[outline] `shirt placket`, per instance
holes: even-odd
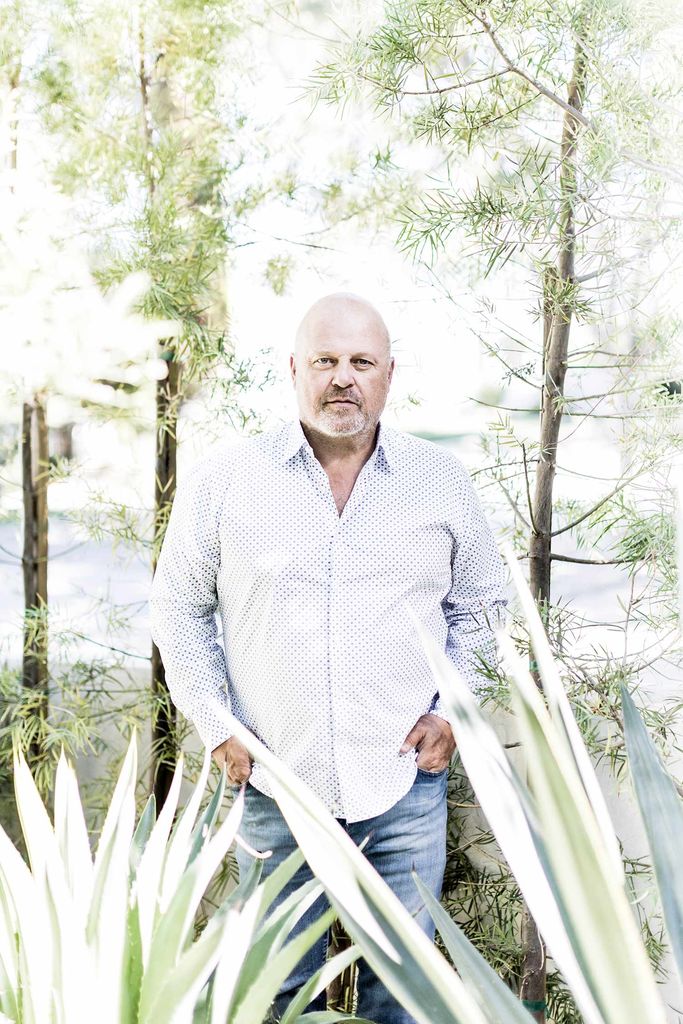
[[[345,594],[345,540],[350,520],[359,507],[366,491],[368,478],[375,464],[376,451],[361,470],[340,517],[338,512],[328,477],[320,463],[309,453],[307,462],[322,497],[331,512],[331,526],[327,546],[326,584],[327,588],[326,628],[327,650],[327,697],[331,727],[331,761],[333,780],[332,812],[335,817],[346,818],[348,811],[344,794],[344,747],[340,740],[343,736],[349,714],[343,673],[348,670],[348,659],[344,650],[345,624],[343,619],[345,603],[349,596]]]

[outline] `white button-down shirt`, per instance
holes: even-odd
[[[503,564],[469,477],[457,456],[436,444],[379,424],[375,449],[361,470],[340,516],[326,475],[297,420],[280,428],[218,448],[200,461],[178,486],[151,592],[152,635],[162,655],[171,698],[183,714],[194,721],[202,740],[212,750],[230,735],[215,705],[221,703],[314,789],[336,817],[361,821],[387,810],[410,789],[416,774],[416,752],[398,753],[404,738],[423,713],[441,713],[433,677],[407,608],[411,607],[476,692],[482,681],[477,669],[477,650],[491,656],[494,646],[491,626],[503,621]],[[272,796],[265,773],[256,762],[249,782]],[[216,612],[220,614],[224,645],[219,645]]]

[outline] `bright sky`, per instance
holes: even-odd
[[[275,421],[295,414],[295,404],[288,374],[288,359],[296,326],[308,306],[323,294],[338,290],[357,291],[375,304],[389,325],[397,367],[386,417],[403,429],[453,433],[477,430],[489,415],[465,400],[469,394],[480,394],[482,385],[495,369],[482,355],[481,346],[468,330],[465,315],[446,301],[425,268],[415,268],[408,257],[400,255],[393,243],[399,227],[388,223],[384,239],[369,239],[352,220],[332,238],[327,234],[310,236],[323,226],[315,215],[276,202],[257,210],[242,241],[254,243],[237,250],[228,283],[233,332],[239,354],[254,354],[265,345],[271,346],[279,381],[263,395],[254,394],[252,403]],[[252,122],[262,125],[284,170],[296,158],[303,179],[319,184],[331,180],[351,149],[357,146],[362,156],[384,143],[391,129],[369,108],[347,106],[344,118],[333,107],[320,105],[312,112],[309,99],[299,99],[305,77],[324,56],[324,43],[273,16],[269,30],[258,30],[259,42],[268,55],[259,65],[258,77],[247,86]],[[276,254],[294,259],[296,266],[284,296],[276,296],[263,276],[266,260]],[[401,164],[426,173],[437,157],[422,146],[401,152]],[[322,25],[303,13],[303,22],[319,33],[333,31],[331,23]],[[335,20],[354,16],[347,2],[332,13]],[[300,244],[308,239],[333,249],[309,249]],[[420,407],[408,403],[408,395],[421,399]],[[473,307],[473,296],[462,296],[465,306]],[[370,18],[371,5],[357,10]]]

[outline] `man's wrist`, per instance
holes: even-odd
[[[217,742],[210,741],[215,744],[211,747],[211,751],[212,755],[214,754],[227,743],[230,738],[232,738],[232,733]]]

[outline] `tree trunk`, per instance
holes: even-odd
[[[48,535],[47,483],[49,470],[48,435],[43,395],[35,394],[32,402],[23,404],[22,441],[22,473],[24,520],[23,566],[25,614],[22,677],[23,686],[36,694],[36,713],[42,721],[47,717],[48,696],[47,581]],[[29,763],[36,764],[41,754],[40,734],[42,730],[38,722],[37,738],[32,740],[28,752]]]
[[[576,196],[576,152],[579,123],[569,112],[564,115],[560,154],[560,210],[557,266],[546,273],[544,284],[543,386],[540,419],[540,448],[531,513],[530,560],[530,586],[543,620],[547,626],[551,591],[551,543],[554,482],[570,333],[575,294],[575,259],[576,243],[574,207]],[[523,958],[520,996],[535,1020],[542,1024],[546,1017],[546,978],[544,945],[534,922],[526,909],[522,927]],[[579,30],[572,76],[568,91],[568,104],[581,113],[585,86],[586,58],[583,36]],[[539,688],[541,681],[532,658],[530,667]]]
[[[168,376],[157,384],[156,405],[157,442],[156,446],[154,535],[155,547],[159,534],[167,520],[176,487],[176,462],[177,444],[176,431],[180,398],[180,386],[181,366],[168,351],[163,354],[168,366]],[[176,710],[167,688],[164,668],[158,648],[152,644],[152,685],[154,702],[152,724],[152,784],[158,810],[162,807],[169,790],[177,758],[176,723]]]
[[[327,988],[327,1002],[329,1010],[348,1013],[352,1013],[356,981],[356,961],[346,967],[341,974],[332,980]],[[352,941],[339,920],[335,920],[331,926],[329,943],[328,956],[330,958],[351,947]]]

